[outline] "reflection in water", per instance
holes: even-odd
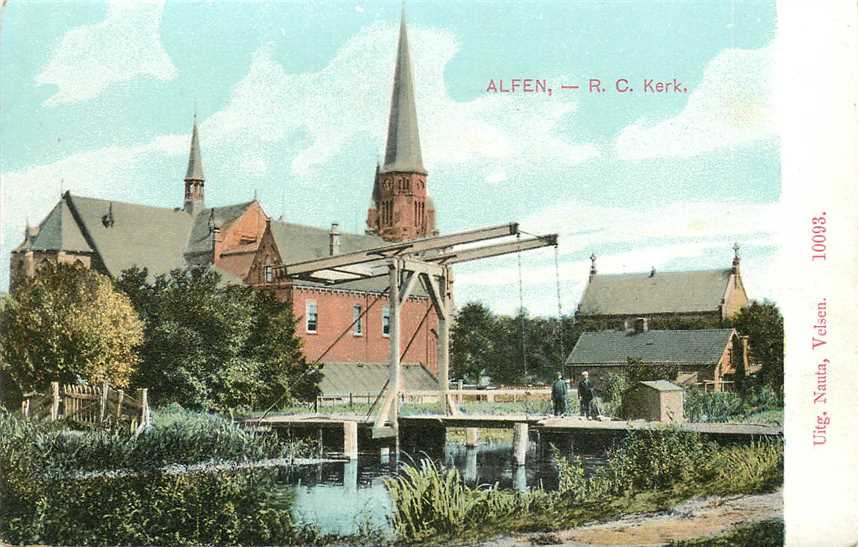
[[[290,501],[293,515],[296,519],[318,525],[323,533],[342,534],[355,534],[361,527],[388,530],[392,506],[383,481],[393,475],[396,468],[396,459],[392,452],[380,455],[375,452],[360,455],[359,459],[347,462],[331,462],[290,468],[282,474],[281,491],[276,494]],[[540,486],[547,489],[557,488],[558,482],[557,472],[548,453],[541,456],[532,448],[528,455],[528,464],[524,466],[513,466],[511,443],[466,448],[463,444],[447,444],[443,454],[433,455],[434,461],[458,468],[464,481],[470,485],[488,485],[521,491]],[[592,474],[604,461],[603,455],[581,455],[587,475]],[[416,465],[426,454],[413,455],[405,454],[399,461]]]

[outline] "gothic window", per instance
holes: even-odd
[[[353,321],[354,323],[353,328],[353,332],[354,336],[362,336],[362,320],[361,316],[362,312],[362,306],[358,304],[353,306]]]
[[[382,335],[386,337],[390,336],[390,307],[384,307],[382,315]]]
[[[273,272],[273,268],[270,264],[266,264],[263,269],[264,277],[264,281],[267,283],[272,283],[274,279]]]
[[[317,305],[315,301],[306,301],[305,324],[305,328],[306,332],[311,333],[316,333],[318,325],[318,318]]]

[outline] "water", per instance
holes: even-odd
[[[330,462],[293,467],[282,473],[280,485],[282,489],[278,494],[290,500],[292,514],[297,520],[317,524],[323,533],[347,535],[354,534],[364,527],[390,532],[388,517],[392,511],[392,505],[383,481],[394,476],[397,468],[395,460],[389,456],[383,457],[376,453],[360,454],[357,461],[343,462]],[[433,461],[448,466],[455,465],[468,485],[496,485],[500,488],[523,491],[536,487],[555,489],[558,484],[557,471],[548,454],[540,455],[532,444],[525,466],[514,466],[512,462],[512,448],[510,443],[484,444],[474,448],[467,448],[462,444],[448,442],[442,455],[435,455]],[[592,474],[604,461],[604,454],[577,454],[582,458],[586,474]],[[401,454],[400,463],[416,463],[427,454]]]

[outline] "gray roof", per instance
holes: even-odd
[[[668,391],[683,391],[683,388],[666,380],[658,380],[654,381],[642,381],[638,383],[659,391],[665,392]]]
[[[25,240],[16,250],[58,251],[63,250],[81,252],[92,252],[92,249],[81,232],[65,199],[61,199],[39,226],[36,235]],[[106,207],[102,214],[108,213]]]
[[[566,361],[566,365],[583,365],[606,364],[624,365],[630,357],[647,363],[706,364],[713,364],[719,361],[734,329],[704,329],[702,330],[653,330],[637,333],[630,333],[614,330],[583,333]]]
[[[727,288],[732,271],[728,269],[702,271],[667,272],[624,274],[597,274],[591,277],[580,303],[579,313],[583,315],[642,315],[666,313],[685,313],[717,310],[721,304]]]
[[[385,160],[382,172],[392,172],[397,171],[426,173],[423,166],[417,120],[413,78],[408,45],[404,8],[403,8],[391,104]]]
[[[323,377],[319,385],[323,395],[376,394],[381,390],[388,378],[388,363],[325,363],[321,370]],[[403,390],[438,390],[438,384],[436,380],[428,370],[419,364],[401,364]]]
[[[211,252],[212,246],[210,224],[222,229],[230,224],[241,216],[254,201],[251,201],[222,207],[210,208],[203,209],[194,215],[193,225],[187,245],[186,252],[190,254]]]
[[[271,230],[281,256],[281,260],[285,264],[329,256],[329,230],[315,227],[279,221],[271,221]],[[389,244],[377,235],[367,235],[340,233],[340,253],[348,253]],[[358,290],[372,292],[382,292],[388,285],[388,277],[378,277],[370,279],[338,284],[332,288],[347,290]],[[295,280],[294,285],[305,286],[332,287],[325,284],[302,280]],[[422,292],[415,289],[415,295]]]
[[[123,270],[136,266],[145,266],[152,275],[167,273],[172,269],[185,267],[184,255],[194,217],[181,210],[148,206],[74,196],[67,192],[63,199],[80,220],[84,231],[88,236],[105,267],[111,275],[118,276]],[[101,220],[110,209],[113,219],[113,224],[106,224]]]
[[[194,120],[191,143],[187,170],[185,180],[204,180],[203,170],[201,158],[197,124],[195,115]]]
[[[211,241],[210,222],[222,229],[238,219],[255,201],[204,209],[193,215],[181,209],[163,208],[75,196],[67,192],[41,224],[37,235],[24,241],[16,250],[60,250],[97,253],[110,275],[117,276],[123,271],[134,266],[145,267],[153,277],[190,264],[205,265],[210,263]],[[271,231],[284,264],[329,256],[329,229],[271,220]],[[301,280],[294,281],[298,286],[312,286],[381,293],[388,287],[387,276],[339,284],[333,286]],[[376,235],[340,233],[340,253],[347,253],[381,246],[389,243]],[[240,256],[238,252],[227,258],[234,260],[252,260],[252,250]],[[218,269],[228,283],[242,282],[237,276]],[[412,293],[416,296],[426,296],[419,284]],[[109,212],[113,223],[102,222]]]

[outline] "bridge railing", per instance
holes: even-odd
[[[450,389],[449,393],[455,402],[459,404],[466,402],[513,402],[536,401],[548,401],[551,397],[551,389],[547,387],[532,388],[473,389]],[[377,397],[378,393],[350,393],[330,393],[318,396],[316,400],[317,407],[328,407],[346,404],[350,406],[357,404],[372,404]],[[421,404],[438,402],[441,393],[436,390],[407,390],[402,392],[401,399],[403,403]]]

